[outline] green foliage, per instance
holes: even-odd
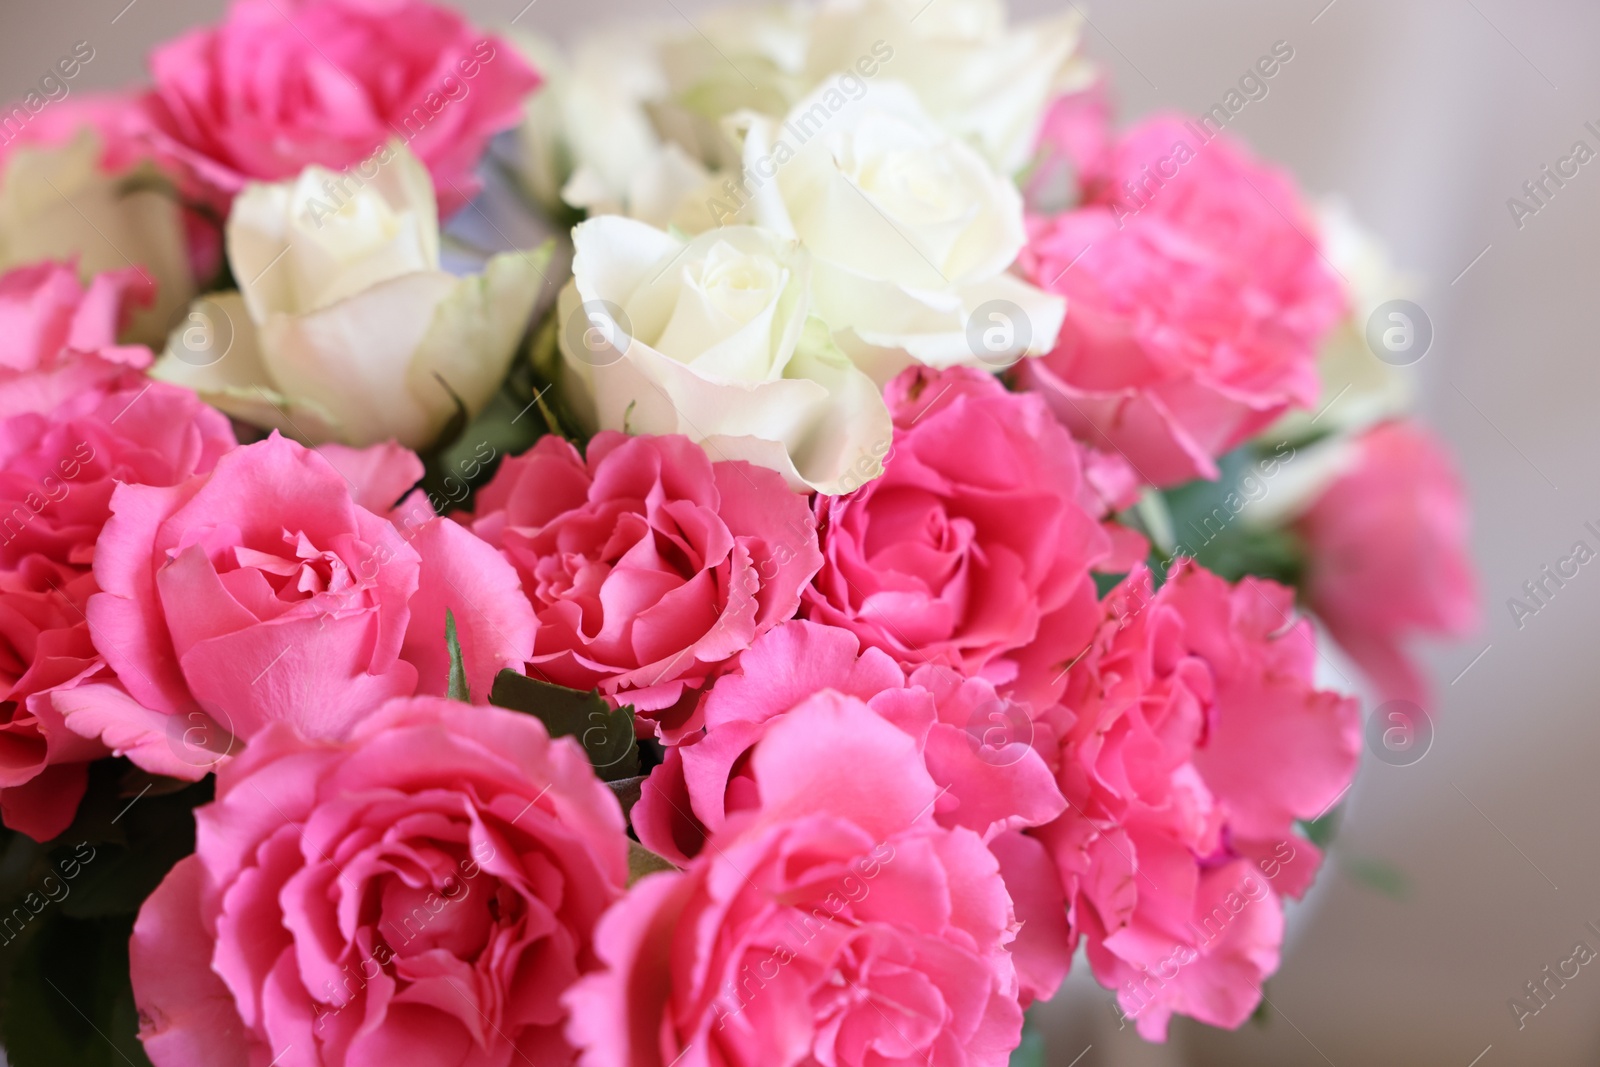
[[[450,699],[470,703],[470,688],[466,680],[462,653],[453,614],[450,610],[446,609],[445,637],[449,653],[449,666],[447,696]]]
[[[128,971],[127,945],[139,907],[178,860],[194,851],[193,809],[213,795],[210,781],[190,784],[145,774],[119,759],[92,764],[88,789],[73,824],[55,840],[41,844],[15,831],[0,831],[0,1035],[12,1067],[112,1067],[149,1065],[137,1038],[138,1022]]]
[[[617,782],[639,776],[641,771],[639,746],[635,737],[632,706],[612,709],[596,690],[586,692],[527,677],[512,670],[502,670],[496,677],[490,695],[490,704],[531,714],[542,721],[552,737],[573,736],[581,743],[602,781]]]

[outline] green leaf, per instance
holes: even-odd
[[[628,883],[630,887],[635,883],[649,874],[665,871],[672,871],[678,869],[664,858],[650,851],[635,841],[629,840],[629,872]]]
[[[445,637],[449,652],[450,663],[448,677],[447,698],[463,702],[470,702],[470,688],[466,680],[462,652],[452,611],[446,608]]]
[[[1010,1067],[1046,1067],[1046,1045],[1042,1034],[1033,1023],[1032,1018],[1025,1018],[1020,1045],[1014,1050],[1010,1058]]]
[[[1341,804],[1313,821],[1299,820],[1298,825],[1309,841],[1320,849],[1326,850],[1334,840],[1340,824],[1343,809]]]
[[[138,1020],[129,977],[127,947],[133,916],[85,920],[71,919],[51,904],[20,938],[0,949],[10,966],[0,1028],[6,1053],[12,1067],[114,1067],[151,1065],[137,1037]]]
[[[640,774],[639,750],[634,731],[633,708],[629,704],[613,710],[596,689],[586,692],[527,677],[513,670],[503,670],[496,676],[490,695],[490,704],[531,714],[542,721],[552,737],[573,736],[582,744],[601,780],[614,783]]]
[[[608,781],[607,783],[620,803],[625,817],[629,816],[634,805],[640,798],[642,785],[649,775],[636,776]]]
[[[1404,901],[1409,894],[1409,881],[1403,871],[1388,861],[1375,857],[1346,857],[1342,863],[1342,868],[1349,877],[1358,884],[1393,900]]]

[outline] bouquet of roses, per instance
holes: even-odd
[[[0,958],[0,1034],[12,1064],[723,1067],[1006,1064],[1022,1040],[1025,1008],[1057,991],[1077,952],[1146,1038],[1162,1040],[1174,1012],[1228,1028],[1249,1019],[1281,957],[1285,900],[1305,894],[1362,747],[1354,671],[1395,712],[1426,716],[1430,698],[1406,645],[1416,634],[1460,635],[1477,615],[1460,484],[1443,449],[1405,415],[1408,364],[1426,350],[1381,254],[1338,210],[1318,210],[1224,129],[1230,110],[1113,126],[1102,77],[1079,53],[1077,16],[1011,26],[997,0],[825,0],[818,6],[731,9],[556,45],[513,30],[490,35],[426,0],[238,0],[224,19],[157,48],[146,87],[102,97],[33,92],[0,117]],[[94,50],[82,44],[59,67],[69,81]],[[1267,79],[1294,54],[1283,45],[1256,69]]]

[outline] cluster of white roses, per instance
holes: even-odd
[[[551,80],[528,108],[521,163],[526,186],[548,205],[588,212],[573,232],[573,277],[561,296],[559,341],[564,397],[587,428],[690,436],[719,458],[744,459],[779,471],[798,489],[846,493],[874,474],[891,435],[880,385],[909,364],[1001,366],[1050,349],[1061,327],[1065,303],[1010,273],[1026,238],[1016,174],[1030,161],[1035,132],[1050,101],[1088,78],[1075,14],[1020,28],[1008,27],[1002,0],[833,0],[818,7],[737,8],[699,18],[694,25],[597,36],[562,55],[547,42],[521,41]]]

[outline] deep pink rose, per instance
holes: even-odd
[[[1348,787],[1359,759],[1360,721],[1357,701],[1313,688],[1316,648],[1310,623],[1294,619],[1292,593],[1274,583],[1248,578],[1234,586],[1188,562],[1154,594],[1149,572],[1140,567],[1106,597],[1101,630],[1073,669],[1053,726],[1061,741],[1057,774],[1069,806],[1058,821],[1034,832],[1052,853],[1066,891],[1075,936],[1087,937],[1089,963],[1147,1039],[1162,1040],[1173,1012],[1229,1028],[1245,1022],[1260,1000],[1260,984],[1277,968],[1282,935],[1281,896],[1303,894],[1321,859],[1316,847],[1295,833],[1295,822],[1323,815]]]
[[[1019,261],[1029,279],[1068,298],[1068,314],[1053,352],[1018,366],[1019,382],[1043,395],[1076,436],[1124,455],[1145,480],[1162,487],[1219,475],[1214,459],[1266,426],[1290,407],[1309,407],[1319,394],[1315,358],[1318,344],[1344,313],[1344,290],[1318,250],[1316,226],[1287,174],[1259,162],[1225,133],[1206,141],[1192,122],[1159,116],[1137,126],[1098,155],[1092,137],[1071,142],[1090,155],[1080,160],[1081,202],[1073,211],[1030,219],[1030,240]]]
[[[280,722],[269,727],[218,774],[216,801],[196,811],[196,851],[177,865],[142,907],[130,945],[130,968],[145,1050],[157,1067],[225,1067],[273,1062],[277,1067],[501,1067],[571,1064],[559,997],[580,973],[596,965],[591,939],[596,920],[627,884],[627,842],[621,809],[573,739],[552,740],[535,717],[434,698],[388,702],[341,742],[306,740]]]
[[[98,274],[86,288],[71,265],[41,261],[0,274],[0,418],[23,412],[46,412],[84,391],[143,380],[128,371],[146,368],[154,358],[143,346],[117,344],[119,331],[127,325],[135,306],[148,304],[154,295],[153,282],[136,267]]]
[[[90,570],[95,542],[110,514],[111,496],[122,481],[168,487],[209,469],[236,443],[227,420],[187,391],[163,383],[143,381],[118,390],[82,392],[47,414],[23,413],[0,419],[0,740],[0,814],[8,826],[45,841],[68,826],[86,787],[85,762],[106,754],[101,744],[67,729],[51,695],[109,673],[93,648],[85,615],[87,601],[96,589]]]
[[[479,33],[451,9],[418,0],[236,0],[223,24],[195,29],[155,50],[150,60],[155,87],[146,99],[158,151],[226,205],[248,182],[294,179],[309,164],[342,171],[363,163],[392,138],[403,140],[432,173],[443,216],[464,205],[479,188],[473,172],[491,136],[519,121],[523,99],[539,85],[539,78],[506,41]]]
[[[508,458],[478,495],[474,532],[502,550],[515,567],[539,620],[529,672],[573,688],[595,688],[646,713],[671,738],[699,724],[691,713],[707,679],[763,633],[794,616],[802,589],[820,566],[814,521],[804,499],[790,491],[778,474],[742,461],[712,462],[698,445],[683,436],[633,437],[607,431],[589,441],[586,457],[559,437],[545,436],[523,456]]]
[[[1395,422],[1378,426],[1357,440],[1352,461],[1294,525],[1306,546],[1305,590],[1308,604],[1326,623],[1332,636],[1368,674],[1384,699],[1399,698],[1425,705],[1430,700],[1427,680],[1405,654],[1406,640],[1415,635],[1464,636],[1477,626],[1482,615],[1477,580],[1467,546],[1469,514],[1462,482],[1448,453],[1430,433],[1413,423]]]
[[[996,859],[977,834],[964,828],[946,829],[931,815],[940,791],[919,760],[914,740],[855,698],[827,690],[773,724],[751,756],[751,781],[761,807],[732,818],[686,871],[647,876],[603,918],[595,939],[605,970],[580,980],[565,997],[572,1014],[568,1034],[582,1050],[584,1067],[770,1067],[781,1064],[889,1067],[1004,1067],[1021,1036],[1016,968],[1007,949],[1016,921]]]
[[[999,698],[989,682],[964,678],[944,666],[923,666],[908,677],[886,652],[862,647],[850,631],[797,620],[768,632],[740,657],[739,670],[715,681],[704,703],[705,734],[667,751],[666,762],[654,770],[631,814],[636,833],[649,849],[682,865],[699,852],[707,832],[719,832],[733,815],[761,805],[750,754],[775,725],[817,693],[827,691],[855,697],[912,738],[928,772],[941,791],[932,813],[941,826],[967,828],[1006,855],[1034,850],[1048,882],[1056,881],[1038,844],[1012,831],[1049,822],[1065,808],[1050,769],[1033,744],[1050,751],[1052,738],[1037,735],[1030,708]],[[1052,913],[1047,909],[1020,932],[1012,952],[1038,937],[1064,947],[1068,935],[1059,890]],[[1024,1001],[1052,995],[1070,963],[1070,951],[1046,955],[1055,966],[1023,975]]]
[[[816,506],[825,562],[803,601],[804,617],[853,631],[863,644],[881,649],[908,668],[934,663],[986,679],[1019,699],[1043,707],[1058,693],[1064,664],[1083,647],[1092,625],[1094,590],[1088,570],[1110,552],[1110,540],[1095,522],[1078,447],[1037,397],[1009,393],[990,375],[963,367],[941,372],[914,367],[890,383],[886,395],[896,428],[884,475],[846,496],[818,496]]]
[[[312,737],[342,738],[383,699],[416,694],[444,695],[447,685],[446,612],[453,612],[473,698],[485,701],[495,672],[524,663],[532,646],[533,618],[508,565],[488,546],[414,497],[392,521],[355,503],[351,486],[324,457],[277,434],[224,455],[210,474],[171,488],[119,485],[94,553],[94,574],[101,591],[88,602],[88,621],[95,644],[115,673],[117,684],[84,685],[54,698],[71,726],[153,772],[195,778],[274,721],[285,721]]]

